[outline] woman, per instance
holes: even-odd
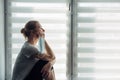
[[[55,61],[55,54],[54,56],[53,52],[45,39],[44,39],[45,41],[45,46],[46,52],[43,54],[41,54],[39,50],[36,47],[36,45],[39,40],[39,38],[43,38],[45,37],[44,31],[45,33],[45,31],[41,26],[38,21],[29,21],[25,26],[22,30],[21,28],[21,32],[27,40],[22,47],[20,52],[17,57],[13,70],[12,80],[55,80],[54,70],[52,66],[54,65]]]

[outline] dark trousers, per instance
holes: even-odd
[[[45,64],[49,62],[47,61],[39,60],[35,65],[30,72],[25,78],[24,80],[43,80],[43,78],[41,72],[42,69]]]

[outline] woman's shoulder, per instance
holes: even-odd
[[[22,49],[25,50],[36,51],[38,49],[26,41],[23,46]]]

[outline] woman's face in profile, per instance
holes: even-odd
[[[43,35],[45,31],[39,23],[36,23],[36,25],[38,28],[40,32],[40,35]]]
[[[36,23],[36,25],[39,29],[40,31],[45,32],[45,31],[39,23]]]

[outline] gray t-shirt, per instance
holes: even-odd
[[[12,80],[23,80],[31,70],[35,64],[39,59],[37,59],[33,56],[36,54],[39,54],[40,53],[37,48],[27,42],[25,42],[24,45],[23,45],[21,50],[16,59],[16,61],[14,65],[12,77]]]

